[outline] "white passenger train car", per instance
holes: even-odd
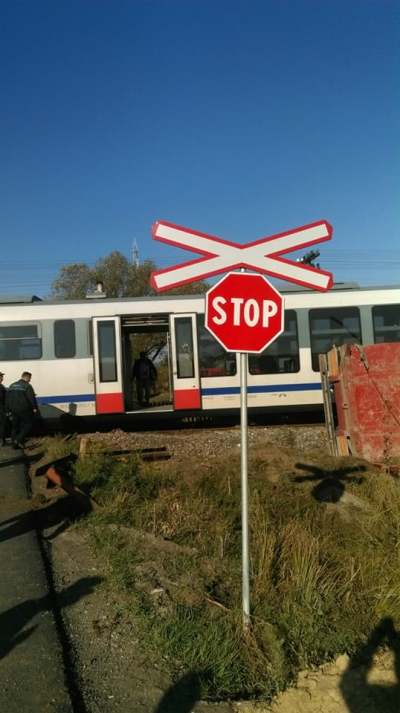
[[[163,404],[153,403],[148,413],[200,414],[240,408],[239,356],[226,352],[204,326],[205,296],[164,296],[107,300],[101,292],[89,299],[78,301],[43,301],[35,297],[0,297],[0,370],[6,373],[5,385],[18,379],[23,371],[33,372],[33,382],[43,419],[52,419],[64,414],[93,417],[108,414],[137,414],[139,410],[133,395],[131,373],[136,338],[145,333],[151,346],[165,342],[164,355],[169,371],[169,393]],[[248,356],[248,408],[256,413],[291,412],[316,410],[322,407],[322,394],[317,355],[337,344],[400,341],[400,286],[360,289],[357,285],[342,283],[323,293],[299,288],[281,291],[285,298],[285,331],[261,354]]]

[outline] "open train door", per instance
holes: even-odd
[[[200,378],[199,374],[197,329],[196,314],[182,314],[170,316],[170,324],[172,367],[173,400],[174,410],[192,410],[201,408]]]
[[[93,344],[96,414],[107,414],[124,412],[123,381],[121,338],[121,326],[119,317],[102,317],[92,319],[93,331]]]

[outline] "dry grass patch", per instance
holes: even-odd
[[[249,452],[249,476],[252,627],[244,638],[241,607],[241,517],[240,454],[235,450],[215,458],[213,464],[191,463],[142,464],[134,457],[118,462],[100,453],[90,463],[76,462],[75,477],[78,485],[89,492],[104,507],[86,519],[107,570],[110,586],[123,589],[131,597],[132,609],[141,619],[149,644],[160,649],[172,667],[200,670],[204,696],[270,697],[290,681],[302,667],[320,664],[344,652],[352,652],[365,640],[383,617],[389,617],[400,627],[400,482],[360,461],[299,453],[291,445],[287,446],[252,447]],[[356,507],[350,495],[366,505]],[[175,543],[171,551],[166,551],[165,542]],[[145,533],[138,546],[137,530]]]

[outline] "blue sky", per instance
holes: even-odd
[[[0,0],[0,232],[2,249],[0,265],[0,294],[25,293],[47,294],[60,266],[76,262],[92,263],[116,249],[131,258],[132,240],[138,243],[140,260],[153,259],[160,269],[180,263],[194,255],[151,240],[151,224],[163,220],[241,244],[323,219],[333,224],[333,241],[319,245],[321,267],[333,272],[335,281],[355,280],[364,285],[400,283],[400,122],[400,5],[394,0]]]

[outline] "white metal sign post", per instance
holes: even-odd
[[[207,292],[205,326],[228,352],[239,352],[240,360],[241,466],[242,534],[242,594],[244,627],[250,624],[249,531],[248,480],[247,362],[249,353],[260,353],[284,331],[284,306],[283,297],[266,279],[263,274],[245,273],[245,268],[326,292],[332,286],[333,278],[331,273],[282,258],[282,254],[330,239],[332,235],[332,228],[325,220],[245,245],[239,245],[168,223],[158,221],[152,228],[153,239],[202,254],[202,258],[152,273],[150,282],[158,292],[240,267],[241,272],[230,272]]]
[[[248,424],[247,401],[247,362],[248,358],[246,353],[240,352],[240,412],[241,434],[241,498],[242,542],[242,598],[243,620],[244,627],[247,628],[250,622],[250,557],[249,534],[249,508],[248,485]]]
[[[250,621],[249,528],[248,483],[248,430],[247,389],[248,353],[261,353],[284,330],[284,302],[281,295],[266,279],[263,275],[242,272],[238,273],[232,272],[221,279],[206,295],[206,309],[205,326],[227,351],[239,351],[240,371],[241,472],[242,552],[242,595],[244,626],[247,627]]]

